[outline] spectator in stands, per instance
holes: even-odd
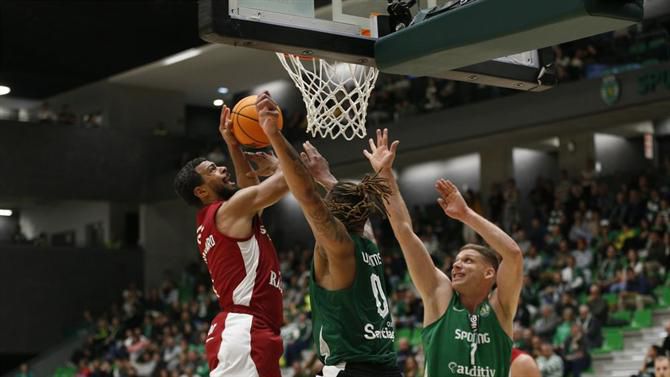
[[[502,220],[503,224],[503,228],[508,234],[512,233],[514,225],[519,223],[520,219],[520,214],[519,210],[520,204],[520,194],[514,179],[509,179],[506,184],[503,194],[503,198],[504,202],[503,207],[503,216]]]
[[[591,279],[590,272],[594,259],[592,250],[588,246],[588,241],[584,238],[578,238],[576,244],[576,249],[572,251],[571,255],[575,257],[576,267],[582,271],[587,282],[590,282]]]
[[[34,376],[27,363],[22,363],[19,368],[19,370],[15,377],[32,377]]]
[[[577,267],[576,259],[573,255],[569,255],[566,259],[566,265],[561,271],[561,276],[562,280],[567,286],[568,291],[577,293],[582,291],[585,287],[587,282],[584,276],[583,270]]]
[[[403,369],[404,377],[417,377],[419,376],[421,372],[418,365],[417,361],[414,355],[410,355],[406,360],[405,364],[405,368]]]
[[[543,265],[543,258],[539,255],[536,245],[531,244],[528,250],[528,252],[524,259],[524,273],[527,275],[537,276],[539,273]]]
[[[583,334],[582,327],[576,323],[572,325],[569,337],[565,341],[563,347],[563,353],[565,361],[565,369],[571,372],[572,377],[581,377],[581,373],[590,366],[591,360],[587,345]]]
[[[642,367],[640,369],[638,374],[634,375],[634,377],[655,377],[655,360],[658,356],[662,354],[662,349],[655,345],[651,345],[648,349],[643,361]]]
[[[600,260],[597,267],[596,278],[601,287],[606,290],[617,281],[617,272],[621,270],[623,267],[618,257],[616,248],[611,244],[606,247],[606,254],[605,258]]]
[[[666,336],[663,341],[662,346],[663,351],[666,355],[670,355],[670,321],[668,321],[665,325]]]
[[[668,356],[658,356],[655,360],[655,377],[670,377],[670,364]]]
[[[541,317],[536,320],[532,327],[535,334],[539,336],[544,339],[550,339],[559,324],[561,320],[556,313],[552,305],[544,305],[541,309]]]
[[[619,310],[626,310],[643,309],[645,305],[652,305],[655,301],[651,294],[651,287],[649,282],[643,273],[636,273],[634,269],[629,267],[624,272],[623,277],[624,281],[622,290],[619,294]]]
[[[590,233],[590,229],[584,221],[583,218],[583,213],[579,211],[575,211],[573,215],[573,223],[570,229],[569,233],[569,237],[570,241],[578,243],[581,239],[585,243],[589,243],[593,235]]]
[[[554,351],[553,346],[549,343],[543,343],[541,347],[541,351],[540,356],[537,357],[536,361],[541,372],[543,377],[563,377],[563,373],[564,369],[563,361]]]
[[[24,244],[28,243],[28,239],[23,232],[20,223],[17,223],[16,226],[15,230],[11,237],[11,242],[14,244]]]
[[[77,118],[76,114],[72,111],[70,105],[66,104],[63,104],[57,116],[57,122],[61,124],[70,125],[75,125],[77,122]]]
[[[570,336],[574,321],[575,321],[573,308],[567,307],[562,310],[562,320],[556,328],[553,337],[553,345],[562,349],[567,338]]]
[[[408,359],[414,356],[411,346],[408,339],[403,337],[398,340],[397,361],[399,370],[405,370]]]
[[[626,192],[620,191],[616,194],[614,206],[611,211],[609,220],[612,225],[616,226],[620,226],[626,223],[626,219],[628,218],[628,214],[630,210],[626,198]]]
[[[598,348],[603,344],[602,325],[599,319],[593,316],[587,305],[580,305],[579,312],[578,322],[582,329],[586,345],[590,349]]]
[[[647,256],[645,262],[646,271],[652,276],[655,276],[661,272],[667,262],[666,249],[661,236],[662,232],[659,228],[655,228],[650,231],[646,247]]]
[[[43,102],[40,106],[40,107],[37,113],[37,119],[39,123],[53,123],[56,119],[56,117],[53,111],[51,110],[48,102]]]

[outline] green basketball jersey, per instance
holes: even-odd
[[[324,365],[335,365],[346,362],[373,363],[391,367],[396,365],[396,354],[394,350],[394,331],[390,311],[390,304],[387,298],[382,258],[376,245],[369,240],[354,234],[350,234],[355,244],[356,273],[352,286],[345,289],[332,291],[321,288],[314,279],[314,270],[313,263],[309,286],[312,309],[313,337],[317,352]]]
[[[491,306],[487,300],[478,307],[475,315],[470,315],[460,302],[458,293],[455,291],[447,310],[441,318],[423,329],[422,338],[424,347],[426,367],[425,377],[445,377],[458,376],[481,377],[508,377],[511,360],[512,341],[501,327]]]

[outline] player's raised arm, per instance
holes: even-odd
[[[385,128],[384,131],[377,130],[376,143],[370,138],[370,151],[365,150],[364,154],[370,162],[374,170],[378,172],[379,176],[386,179],[392,192],[385,205],[390,223],[404,255],[410,275],[424,302],[425,311],[424,320],[426,324],[432,323],[446,310],[452,294],[451,285],[447,276],[434,266],[433,262],[423,243],[413,231],[412,222],[409,212],[399,190],[398,184],[392,171],[392,167],[399,141],[394,141],[389,147],[388,142],[388,132]]]
[[[230,116],[231,109],[224,105],[220,116],[219,131],[227,146],[230,156],[232,160],[235,172],[235,177],[238,187],[243,188],[255,185],[259,183],[259,179],[257,175],[253,174],[253,170],[243,152],[240,144],[232,132],[232,122]]]
[[[511,336],[512,332],[512,322],[515,315],[523,280],[523,255],[517,243],[501,229],[468,207],[460,193],[453,183],[443,179],[436,181],[436,188],[440,195],[438,202],[447,215],[462,222],[477,232],[502,258],[496,277],[497,288],[494,294],[493,301],[499,305],[505,318],[501,318],[501,323],[506,332]]]
[[[266,92],[258,96],[257,105],[259,121],[273,148],[278,157],[280,166],[283,172],[290,190],[300,205],[314,235],[316,243],[315,265],[317,269],[324,267],[332,271],[329,275],[334,277],[339,281],[333,283],[340,288],[347,285],[353,278],[355,272],[354,243],[345,227],[330,211],[318,192],[315,181],[298,153],[284,137],[277,126],[277,118],[278,114],[275,104]]]
[[[303,144],[304,152],[299,153],[303,162],[310,172],[317,183],[323,187],[326,191],[330,191],[338,182],[337,178],[332,173],[329,168],[329,163],[313,145],[308,141]],[[377,245],[377,243],[371,221],[368,219],[365,224],[363,232],[363,236]]]

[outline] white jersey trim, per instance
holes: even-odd
[[[239,248],[243,259],[246,275],[233,292],[233,304],[240,305],[249,306],[253,294],[259,261],[260,250],[258,242],[254,234],[249,240],[237,242]]]

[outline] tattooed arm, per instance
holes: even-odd
[[[283,136],[277,127],[277,113],[276,106],[268,94],[264,93],[259,96],[256,104],[259,115],[259,121],[273,148],[278,157],[280,166],[290,190],[298,202],[308,222],[316,240],[315,251],[315,261],[316,279],[319,284],[328,289],[341,289],[350,286],[353,281],[355,270],[354,243],[343,224],[333,216],[322,199],[317,189],[315,181],[298,153]]]

